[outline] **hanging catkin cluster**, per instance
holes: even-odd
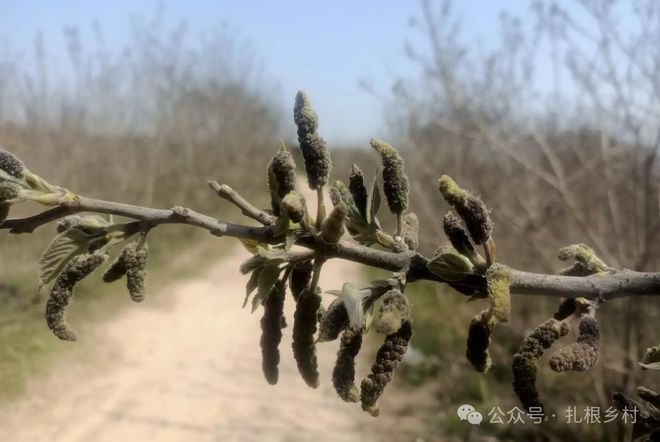
[[[321,303],[321,296],[316,291],[312,291],[308,286],[299,294],[294,315],[293,336],[293,341],[292,345],[294,357],[297,363],[298,369],[304,380],[310,387],[317,388],[319,384],[319,377],[315,343],[314,338],[317,328],[317,313]]]
[[[490,343],[490,337],[497,322],[488,311],[482,311],[471,320],[468,331],[466,357],[476,371],[486,373],[492,365],[492,363],[488,350]]]
[[[148,247],[145,243],[141,248],[137,249],[130,246],[126,248],[125,263],[126,267],[127,287],[131,299],[135,302],[142,302],[145,297],[146,266],[148,254]]]
[[[297,132],[299,144],[304,161],[309,185],[312,190],[318,189],[326,184],[328,180],[331,167],[331,162],[329,153],[325,142],[316,132],[318,125],[318,118],[311,105],[307,96],[304,92],[300,91],[296,96],[294,110],[294,121],[297,127]]]
[[[329,306],[319,322],[319,334],[317,340],[320,343],[327,342],[335,340],[348,324],[349,319],[347,310],[341,298],[336,298]]]
[[[278,365],[280,361],[279,344],[282,338],[282,323],[285,294],[285,283],[279,279],[273,287],[270,293],[263,304],[264,310],[260,323],[262,332],[260,343],[262,354],[262,369],[267,382],[272,385],[276,384],[278,380]]]
[[[280,204],[282,199],[290,192],[294,191],[296,182],[295,163],[291,153],[287,151],[283,143],[282,143],[279,149],[270,161],[268,168],[268,185],[271,198],[271,204],[274,216],[280,216]]]
[[[52,288],[46,307],[46,318],[48,326],[56,337],[63,340],[74,341],[77,339],[76,335],[68,326],[65,319],[66,308],[73,296],[73,290],[76,283],[80,281],[91,273],[97,268],[106,260],[107,255],[93,254],[91,255],[79,255],[73,258],[65,267],[56,280]]]
[[[551,369],[558,372],[573,371],[586,371],[594,365],[598,357],[600,344],[599,324],[594,317],[584,315],[579,324],[579,333],[577,342],[562,348],[554,353],[549,362]]]
[[[350,193],[359,212],[363,218],[367,219],[367,210],[368,192],[364,183],[364,177],[360,168],[355,164],[353,164],[349,176],[349,186],[348,186]]]
[[[543,407],[536,387],[537,360],[543,355],[544,351],[560,338],[569,333],[569,326],[565,323],[554,319],[550,319],[539,326],[526,336],[521,345],[518,351],[514,356],[512,365],[513,377],[513,388],[521,403],[527,411],[532,407]]]
[[[313,265],[312,261],[302,261],[293,265],[289,279],[290,290],[295,301],[297,301],[300,295],[309,284],[311,280],[313,271]]]
[[[439,189],[444,199],[454,208],[465,224],[470,235],[475,244],[481,245],[486,243],[491,236],[493,225],[487,207],[480,198],[461,188],[447,175],[443,175],[439,180]]]
[[[409,202],[409,182],[404,170],[404,164],[403,160],[397,151],[390,144],[378,139],[371,139],[370,142],[372,147],[380,154],[383,167],[382,175],[383,179],[383,190],[385,194],[390,211],[395,214],[402,214],[407,209]]]
[[[361,397],[362,409],[368,412],[373,416],[377,416],[379,412],[377,405],[377,401],[382,394],[386,386],[391,382],[395,370],[403,358],[406,352],[408,344],[412,335],[412,326],[410,321],[405,321],[397,332],[387,336],[383,344],[377,352],[376,360],[371,369],[371,374],[361,382]]]
[[[360,399],[360,392],[355,385],[355,360],[361,348],[363,335],[363,330],[359,330],[349,327],[343,332],[340,342],[340,347],[338,351],[336,363],[332,373],[332,380],[334,388],[341,399],[347,402],[358,402]]]

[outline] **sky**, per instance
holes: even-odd
[[[387,132],[383,116],[383,102],[377,95],[386,94],[396,78],[414,76],[417,69],[404,54],[404,42],[408,41],[417,46],[424,45],[423,39],[410,27],[410,19],[420,14],[419,1],[373,0],[356,1],[342,0],[318,2],[298,0],[281,1],[251,0],[238,1],[216,0],[188,0],[184,1],[128,0],[0,0],[0,41],[15,51],[30,51],[36,34],[41,31],[48,50],[64,57],[63,30],[65,26],[76,25],[88,33],[94,20],[100,22],[108,47],[120,48],[129,41],[132,17],[153,17],[159,6],[164,8],[165,19],[173,24],[186,20],[193,39],[227,24],[236,31],[239,37],[248,41],[265,68],[265,76],[275,82],[274,95],[284,109],[291,111],[295,94],[300,88],[308,93],[320,118],[320,133],[333,145],[348,143],[366,144],[369,138]],[[528,2],[524,0],[478,1],[454,1],[455,12],[462,21],[463,31],[476,41],[488,41],[498,36],[498,14],[502,9],[525,15]],[[359,85],[360,80],[367,80],[377,93],[367,93]]]

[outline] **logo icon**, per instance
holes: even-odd
[[[465,420],[469,423],[473,425],[478,425],[482,422],[483,418],[482,414],[475,410],[473,406],[469,404],[463,404],[457,408],[457,413],[460,419],[464,421]]]

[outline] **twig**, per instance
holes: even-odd
[[[257,208],[242,197],[239,193],[229,186],[225,184],[220,185],[217,181],[209,181],[208,184],[210,188],[216,192],[219,197],[224,199],[238,207],[241,211],[243,215],[255,220],[265,226],[269,226],[274,225],[274,221],[273,217],[264,211]]]

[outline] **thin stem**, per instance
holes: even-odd
[[[402,236],[403,228],[403,214],[399,212],[399,213],[396,214],[396,236],[400,237]]]
[[[235,190],[226,184],[219,185],[217,181],[209,181],[208,184],[210,188],[216,192],[219,197],[224,199],[238,207],[243,215],[257,221],[265,226],[270,226],[275,224],[273,217],[264,211],[257,208],[246,200]]]
[[[316,225],[317,229],[320,229],[322,223],[325,218],[326,214],[325,204],[324,203],[324,199],[323,186],[319,186],[317,189],[317,214]]]

